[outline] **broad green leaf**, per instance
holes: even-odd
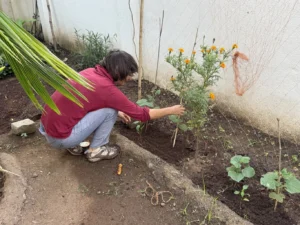
[[[288,179],[295,177],[293,173],[289,172],[288,172],[286,168],[285,168],[281,170],[281,174],[282,176],[285,180]]]
[[[243,189],[246,190],[247,190],[249,186],[247,185],[243,185]]]
[[[137,132],[140,132],[141,125],[137,125],[136,128]]]
[[[153,96],[149,95],[147,95],[147,99],[149,102],[153,102],[154,100]]]
[[[156,89],[155,95],[160,95],[161,94],[161,90],[159,88],[157,91]]]
[[[0,72],[2,72],[5,68],[5,66],[4,66],[0,68]]]
[[[261,185],[265,186],[266,187],[271,190],[275,190],[278,185],[279,185],[277,179],[278,181],[278,173],[276,172],[269,172],[265,174],[261,177],[260,181]]]
[[[234,171],[229,171],[228,174],[229,177],[234,180],[234,181],[239,182],[242,180],[243,180],[244,176],[242,173],[238,173]]]
[[[180,127],[178,128],[185,132],[185,131],[189,130],[188,129],[187,125],[183,124],[181,124],[177,127]]]
[[[245,201],[249,202],[249,199],[247,198],[243,198],[243,201]]]
[[[239,195],[240,193],[240,191],[234,191],[235,196],[236,195]]]
[[[285,179],[285,186],[287,191],[292,194],[299,193],[300,193],[300,182],[295,176],[288,179]]]
[[[248,166],[246,167],[242,170],[243,175],[248,178],[250,178],[254,176],[255,175],[255,171],[252,167]]]
[[[269,194],[269,198],[273,199],[281,203],[283,203],[283,201],[285,197],[285,195],[281,193],[278,194],[274,192],[270,192]]]
[[[177,123],[180,121],[179,117],[175,115],[170,115],[169,118],[172,122]]]
[[[230,161],[230,163],[236,167],[237,168],[241,168],[240,159],[241,161],[242,157],[241,155],[237,155],[233,157],[232,157]]]
[[[232,171],[236,171],[237,170],[235,166],[231,166],[226,168],[227,172]]]
[[[250,162],[250,158],[245,156],[244,156],[240,159],[240,163],[248,164]]]
[[[143,107],[146,106],[152,108],[153,107],[153,103],[148,101],[147,99],[141,99],[136,102],[139,106]]]

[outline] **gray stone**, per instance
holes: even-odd
[[[11,122],[11,127],[13,134],[20,135],[23,133],[30,134],[30,133],[34,133],[36,131],[35,122],[29,119],[25,119],[20,121],[12,123]]]

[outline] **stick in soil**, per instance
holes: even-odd
[[[281,173],[281,158],[282,152],[281,139],[280,126],[280,122],[279,118],[277,118],[278,124],[278,134],[279,150],[279,158],[278,169],[279,167],[278,176],[278,183],[280,183],[281,178],[282,174]],[[276,199],[275,202],[274,211],[276,211],[278,203],[278,202]],[[277,194],[281,193],[280,192],[280,187],[278,187],[277,190]]]
[[[56,38],[54,31],[52,18],[50,4],[49,0],[47,0],[47,5],[49,16],[49,20],[52,36],[53,40],[53,44],[55,52],[58,52]]]
[[[142,67],[143,65],[143,32],[144,14],[144,0],[140,0],[140,21],[139,46],[139,60],[138,77],[138,100],[141,99],[142,95],[142,89],[141,84],[143,73]]]
[[[173,145],[173,149],[175,147],[177,136],[179,128],[178,129],[179,125],[179,122],[177,122],[177,123],[174,136]],[[182,105],[183,98],[181,97],[180,101],[180,105]],[[180,118],[180,116],[177,117]]]
[[[14,175],[19,177],[21,176],[10,171],[3,169],[0,165],[0,172],[4,172],[5,173]]]
[[[158,52],[157,63],[156,68],[155,83],[154,82],[155,86],[157,83],[158,69],[160,54],[161,38],[163,29],[164,17],[164,11],[163,9],[162,16],[162,20],[161,20],[159,25],[160,25],[159,41]]]

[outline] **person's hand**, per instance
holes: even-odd
[[[124,113],[120,111],[119,110],[118,115],[121,119],[123,121],[121,122],[128,124],[130,121],[131,123],[131,117]]]
[[[170,114],[177,115],[181,115],[179,116],[183,115],[183,114],[185,110],[185,108],[181,105],[175,105],[171,107],[171,111],[172,113]]]

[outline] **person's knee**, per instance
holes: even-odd
[[[117,117],[118,111],[114,109],[110,108],[104,108],[100,110],[105,113],[105,114],[110,116],[113,117]]]

